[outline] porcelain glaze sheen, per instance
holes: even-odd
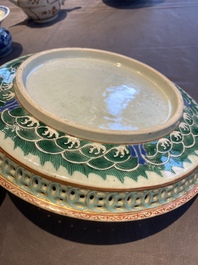
[[[106,143],[138,143],[158,138],[163,135],[172,131],[179,122],[182,116],[183,106],[183,101],[181,95],[175,87],[169,80],[153,69],[141,63],[126,57],[108,52],[88,49],[80,49],[76,48],[70,49],[65,48],[53,50],[36,55],[27,60],[19,70],[16,78],[17,86],[16,90],[17,96],[22,103],[32,114],[43,122],[47,119],[50,126],[80,138]]]
[[[89,58],[65,58],[67,59],[49,61],[38,67],[29,75],[26,81],[27,92],[33,100],[43,108],[66,120],[71,120],[77,124],[94,128],[101,128],[109,130],[137,130],[149,128],[165,122],[169,119],[172,114],[172,108],[170,100],[163,90],[159,89],[155,83],[142,75],[142,73],[138,73],[126,66],[115,62]]]

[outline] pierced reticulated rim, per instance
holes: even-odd
[[[16,78],[15,92],[18,99],[22,105],[31,115],[55,129],[76,137],[93,141],[108,143],[129,144],[150,141],[161,137],[171,132],[179,123],[183,113],[183,100],[181,95],[173,83],[157,71],[150,67],[136,60],[117,54],[100,50],[76,48],[65,48],[45,51],[34,55],[21,64],[17,71]]]

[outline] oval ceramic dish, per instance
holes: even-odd
[[[198,105],[189,95],[155,70],[146,65],[132,59],[116,54],[98,50],[73,48],[46,51],[32,56],[21,57],[1,67],[0,72],[0,139],[1,143],[0,156],[0,184],[7,189],[21,198],[35,205],[56,213],[77,218],[98,221],[127,221],[148,218],[168,212],[182,205],[196,195],[198,191],[198,175],[197,171],[198,159],[198,119],[197,115]]]

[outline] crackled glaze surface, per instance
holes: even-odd
[[[77,124],[95,128],[101,128],[111,130],[137,130],[155,126],[165,122],[171,115],[172,110],[170,100],[163,90],[158,89],[157,83],[140,73],[137,74],[135,70],[125,65],[107,60],[102,60],[98,58],[82,58],[67,58],[59,60],[51,60],[41,65],[32,71],[26,80],[26,88],[29,95],[38,105],[47,110],[64,119],[69,120]]]

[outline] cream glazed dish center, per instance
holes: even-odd
[[[152,217],[172,210],[180,206],[195,196],[198,190],[197,178],[198,150],[197,138],[198,132],[197,103],[183,90],[157,71],[147,65],[128,57],[122,55],[100,50],[76,48],[65,48],[45,51],[37,54],[18,58],[0,67],[0,97],[0,130],[1,150],[0,184],[21,198],[37,206],[59,214],[82,219],[98,221],[129,221]]]

